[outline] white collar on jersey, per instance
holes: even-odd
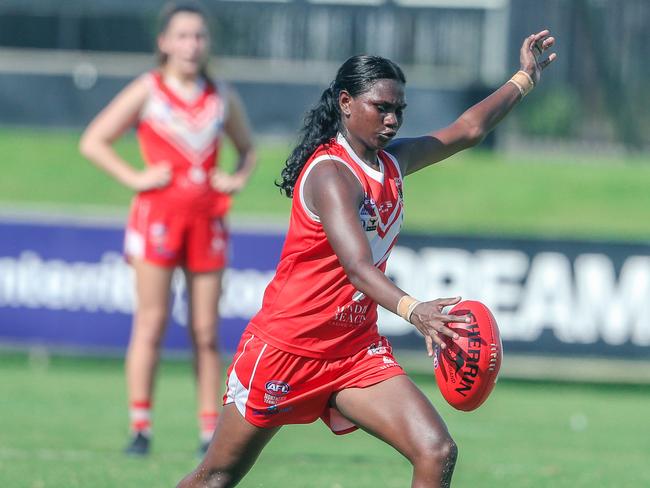
[[[205,89],[206,83],[202,78],[198,77],[195,84],[190,91],[188,87],[183,85],[179,79],[173,76],[165,76],[163,73],[163,81],[172,92],[180,99],[187,103],[192,103],[198,99]]]
[[[360,167],[366,174],[383,185],[384,177],[384,166],[381,158],[377,157],[377,161],[379,166],[379,171],[375,169],[361,159],[356,153],[343,135],[339,131],[336,138],[337,143],[343,147],[349,155]]]

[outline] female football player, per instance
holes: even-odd
[[[255,157],[247,120],[241,101],[233,87],[212,79],[207,71],[210,41],[205,14],[197,4],[168,4],[161,14],[161,24],[157,41],[160,66],[141,76],[124,88],[92,122],[83,134],[80,144],[82,154],[122,184],[136,192],[126,230],[125,253],[135,272],[137,303],[126,361],[126,372],[132,437],[125,451],[129,454],[143,455],[149,452],[151,433],[151,414],[155,373],[168,314],[171,279],[175,268],[182,267],[186,279],[189,303],[189,328],[194,354],[201,447],[206,450],[216,424],[222,377],[217,342],[217,320],[223,268],[227,264],[228,234],[224,220],[229,208],[231,196],[244,187],[254,167]],[[138,170],[121,158],[113,148],[115,142],[129,127],[135,127],[146,168]],[[220,144],[224,135],[229,137],[239,154],[237,168],[231,175],[217,168]]]
[[[404,373],[392,354],[391,346],[377,331],[377,304],[408,320],[424,335],[430,356],[434,347],[446,348],[443,335],[450,341],[459,337],[444,324],[470,320],[444,314],[443,307],[457,303],[460,297],[421,301],[409,296],[384,275],[384,268],[403,220],[402,178],[478,143],[539,82],[541,71],[555,59],[555,53],[540,62],[537,57],[555,43],[546,29],[525,39],[521,49],[521,70],[488,97],[465,112],[452,125],[419,138],[395,139],[406,108],[404,93],[405,78],[398,65],[378,56],[354,56],[344,63],[314,109],[307,116],[301,140],[287,160],[279,186],[293,201],[290,226],[276,274],[265,293],[262,308],[246,328],[229,371],[223,411],[210,446],[200,466],[181,481],[179,487],[228,487],[236,485],[252,465],[262,449],[282,425],[323,419],[335,433],[343,434],[359,427],[389,444],[406,457],[413,466],[412,487],[449,487],[457,456],[457,448],[440,416],[427,398]]]

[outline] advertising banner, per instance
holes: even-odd
[[[505,352],[582,355],[650,359],[650,245],[601,242],[408,235],[402,235],[388,263],[387,273],[401,288],[420,299],[456,296],[483,301],[491,308],[500,326]],[[11,344],[35,344],[86,349],[123,349],[127,344],[134,305],[132,273],[121,254],[123,231],[119,226],[0,221],[0,342]],[[232,352],[248,319],[259,309],[265,287],[272,277],[283,243],[283,231],[253,231],[235,228],[232,233],[231,261],[224,278],[224,294],[221,301],[221,348]],[[174,276],[170,326],[167,331],[165,347],[170,350],[186,350],[189,346],[186,327],[187,306],[183,276],[180,272]],[[423,350],[422,339],[412,326],[393,314],[381,309],[379,327],[397,348]]]
[[[127,347],[134,302],[132,270],[124,260],[122,253],[123,229],[117,226],[0,222],[0,342],[15,344],[40,344],[48,346],[112,349]],[[220,341],[224,350],[233,351],[248,320],[260,308],[263,291],[273,275],[283,241],[283,234],[273,233],[236,231],[232,233],[230,264],[224,275],[224,293],[221,303]],[[164,345],[167,349],[185,349],[190,346],[186,328],[187,306],[183,274],[179,270],[173,278],[171,317]]]
[[[492,310],[498,323],[506,352],[608,356],[650,359],[650,245],[580,241],[402,235],[388,263],[387,272],[401,288],[420,299],[456,296],[483,301]],[[380,325],[396,347],[421,347],[421,340],[408,324],[384,310],[380,315]]]

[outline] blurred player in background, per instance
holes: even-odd
[[[404,92],[405,78],[399,66],[378,56],[354,56],[345,62],[306,119],[300,142],[288,158],[279,186],[293,201],[289,229],[276,275],[266,290],[261,311],[249,322],[229,371],[223,411],[204,461],[178,485],[182,487],[234,487],[252,466],[261,450],[283,424],[312,422],[321,417],[335,433],[345,433],[359,427],[382,439],[408,458],[413,466],[412,487],[449,487],[458,451],[442,419],[425,395],[411,382],[394,358],[389,342],[379,335],[376,322],[378,304],[410,321],[424,336],[429,355],[433,355],[433,346],[446,347],[441,337],[459,338],[446,324],[470,320],[442,313],[445,306],[459,302],[454,298],[420,302],[404,293],[384,273],[386,261],[399,233],[403,217],[402,178],[480,142],[538,81],[542,70],[556,57],[554,53],[541,62],[536,58],[555,43],[546,30],[525,38],[520,53],[521,71],[485,99],[466,111],[451,125],[422,137],[393,140],[402,123],[405,105]]]
[[[226,263],[229,236],[224,221],[232,196],[244,187],[255,165],[255,157],[246,115],[240,99],[233,88],[211,78],[207,72],[210,42],[206,16],[200,5],[190,2],[169,4],[162,10],[158,41],[159,67],[139,77],[120,92],[92,122],[83,134],[80,144],[82,154],[122,184],[136,192],[125,235],[125,253],[135,272],[137,303],[126,361],[126,371],[132,437],[126,449],[127,454],[142,455],[149,453],[151,437],[151,417],[154,383],[160,347],[168,317],[171,280],[175,267],[180,266],[185,272],[189,302],[189,329],[195,355],[194,362],[197,384],[201,451],[206,450],[216,424],[222,374],[217,344],[218,304],[221,292],[222,273]],[[146,169],[138,170],[121,158],[112,147],[114,143],[129,127],[135,127]],[[239,155],[236,171],[229,175],[216,167],[223,134],[230,138]]]

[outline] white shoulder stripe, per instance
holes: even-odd
[[[400,179],[403,180],[403,177],[399,163],[395,156],[386,151],[382,151],[389,159],[393,164],[395,167]]]
[[[332,160],[339,162],[345,165],[359,181],[363,189],[364,185],[363,182],[356,173],[350,164],[341,158],[333,155],[324,155],[316,158],[310,162],[303,176],[298,190],[300,203],[305,214],[313,221],[320,223],[320,218],[313,211],[309,209],[304,199],[304,185],[309,174],[316,165],[317,164],[323,161]]]

